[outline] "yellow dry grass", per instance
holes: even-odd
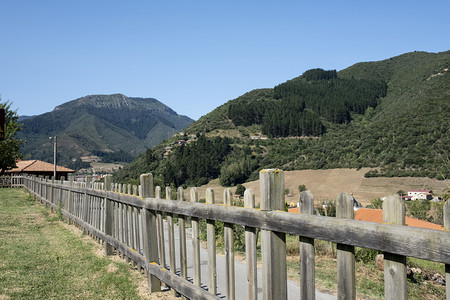
[[[311,191],[314,196],[315,201],[320,202],[324,200],[334,200],[340,192],[344,192],[353,193],[355,199],[365,205],[369,204],[372,199],[394,194],[399,190],[424,189],[431,189],[435,193],[440,194],[445,189],[450,187],[450,180],[439,180],[421,177],[399,177],[385,178],[381,177],[373,178],[365,178],[364,174],[371,169],[363,168],[359,170],[355,169],[304,170],[288,171],[284,171],[285,183],[285,188],[289,189],[289,194],[284,198],[288,203],[292,202],[297,203],[299,195],[298,186],[304,184]],[[215,179],[205,185],[198,188],[199,194],[199,198],[205,198],[206,188],[210,187],[214,189],[215,193],[216,202],[222,203],[224,187],[222,187],[217,179]],[[254,181],[243,184],[246,188],[250,188],[254,190],[256,198],[256,202],[259,203],[259,181]],[[232,191],[235,192],[235,187],[231,187]]]

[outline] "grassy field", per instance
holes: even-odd
[[[176,299],[167,292],[148,294],[146,286],[147,282],[145,276],[116,256],[106,257],[102,246],[85,236],[74,226],[69,226],[62,222],[56,213],[51,213],[48,209],[37,203],[23,190],[0,189],[0,300],[9,299],[74,299]],[[335,247],[324,241],[316,241],[316,288],[335,294],[337,289]],[[384,299],[383,272],[377,269],[373,261],[356,263],[357,293],[359,299]],[[419,277],[414,280],[408,280],[409,299],[445,299],[445,287]],[[299,281],[298,237],[287,235],[287,251],[288,279]],[[422,269],[423,274],[445,273],[443,264],[408,258],[408,266]],[[237,259],[246,259],[241,253],[237,253]]]
[[[445,276],[444,264],[440,264],[428,261],[412,258],[407,258],[407,266],[416,268],[420,268],[422,273],[414,276],[414,279],[407,279],[408,293],[408,299],[445,299],[445,286],[435,283],[430,280],[425,280],[425,274],[433,274],[438,273]],[[364,261],[360,259],[366,252],[360,248],[356,248],[356,262],[355,267],[357,299],[384,299],[384,273],[375,266],[374,260],[370,259]],[[329,242],[315,240],[316,256],[315,266],[316,280],[316,288],[322,291],[332,294],[337,294],[337,273],[336,244],[331,245]],[[299,271],[298,237],[287,235],[287,245],[288,253],[287,260],[288,278],[299,283]]]
[[[140,299],[173,299],[166,293],[156,293],[148,296],[146,288],[146,278],[129,264],[125,263],[116,256],[110,257],[104,256],[101,246],[88,237],[83,235],[73,226],[69,226],[60,221],[59,217],[41,205],[36,203],[24,190],[0,189],[0,299]]]

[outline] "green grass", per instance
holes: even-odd
[[[79,235],[68,230],[58,219],[57,215],[49,213],[43,206],[36,203],[24,190],[0,189],[0,299],[75,299],[139,299],[136,285],[129,265],[121,262],[114,262],[105,257],[97,256],[94,252],[95,243],[84,239]]]
[[[412,268],[420,268],[422,271],[422,275],[415,275],[415,280],[408,279],[407,283],[408,287],[408,295],[409,299],[445,299],[445,287],[434,283],[425,279],[425,274],[431,274],[440,273],[441,275],[445,274],[444,264],[413,258],[407,258],[407,265]],[[316,288],[322,291],[334,294],[337,294],[337,274],[336,245],[325,241],[315,240],[315,264]],[[384,299],[384,273],[376,267],[373,259],[366,259],[365,262],[360,261],[355,263],[356,286],[357,296],[361,299]],[[287,271],[288,279],[299,282],[299,245],[297,236],[286,235],[287,261]],[[361,252],[356,257],[361,256]]]

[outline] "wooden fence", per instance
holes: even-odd
[[[337,199],[337,218],[313,215],[313,195],[307,191],[300,194],[300,214],[284,212],[284,176],[282,170],[261,170],[260,175],[260,209],[254,209],[255,199],[253,190],[246,190],[244,197],[245,207],[232,207],[232,195],[229,189],[224,190],[224,205],[216,205],[212,188],[206,190],[206,203],[199,203],[197,188],[190,188],[188,202],[183,188],[177,190],[177,200],[172,200],[172,191],[166,187],[166,199],[161,199],[161,187],[153,187],[153,178],[151,174],[140,175],[140,187],[111,183],[111,177],[105,177],[104,184],[91,183],[88,176],[85,183],[75,183],[72,179],[57,181],[33,177],[23,177],[20,182],[35,198],[60,211],[67,220],[82,227],[85,232],[105,243],[105,248],[108,255],[116,253],[135,263],[147,272],[150,292],[159,291],[162,284],[170,287],[173,291],[191,299],[219,299],[217,292],[215,221],[224,222],[226,270],[226,299],[235,299],[234,248],[233,224],[238,224],[245,227],[248,299],[257,299],[257,263],[256,248],[257,240],[256,229],[261,231],[262,287],[263,299],[287,299],[286,250],[286,234],[299,235],[300,253],[300,299],[315,299],[315,256],[314,239],[337,242],[337,263],[338,299],[356,299],[355,270],[355,246],[384,251],[385,299],[407,299],[406,270],[406,257],[414,257],[445,264],[446,280],[450,283],[450,262],[449,201],[445,206],[445,230],[439,231],[404,226],[405,207],[399,196],[388,196],[383,205],[383,224],[353,220],[353,199],[348,193],[341,193]],[[200,249],[199,220],[207,220],[208,274],[200,274]],[[186,224],[190,221],[192,233],[193,257],[186,257]],[[179,247],[175,248],[174,216],[178,216],[180,240]],[[194,264],[194,275],[191,281],[187,277],[187,260]],[[202,285],[201,275],[208,276],[208,288]],[[180,266],[176,266],[175,255],[177,251],[181,259]],[[450,300],[450,289],[447,283],[446,298]],[[168,244],[164,238],[165,226],[168,233]],[[165,257],[165,247],[169,247],[169,258]],[[162,222],[165,215],[167,222]]]
[[[0,176],[0,188],[18,188],[23,186],[23,177],[21,176],[15,176],[3,175],[5,176]]]

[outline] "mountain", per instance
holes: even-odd
[[[257,178],[261,168],[280,168],[286,170],[309,169],[356,168],[368,167],[372,168],[365,176],[422,176],[440,179],[450,179],[450,72],[450,51],[440,53],[412,52],[376,62],[361,62],[340,71],[316,69],[308,70],[301,75],[271,88],[254,90],[224,104],[204,116],[184,130],[185,136],[176,136],[141,155],[127,167],[116,174],[116,178],[123,181],[137,178],[139,173],[148,172],[165,175],[155,178],[163,185],[196,185],[210,179],[218,177],[223,185],[232,185]],[[204,158],[215,153],[216,164]],[[208,173],[201,171],[207,167],[213,171]]]
[[[89,165],[80,160],[99,160],[105,162],[128,162],[138,155],[191,124],[193,120],[188,117],[180,115],[164,104],[153,98],[142,98],[128,97],[119,93],[112,95],[90,95],[59,105],[51,112],[35,116],[22,118],[23,128],[19,136],[28,142],[23,148],[23,153],[33,158],[48,161],[53,161],[53,151],[52,142],[49,137],[57,136],[58,152],[58,162],[73,168]]]

